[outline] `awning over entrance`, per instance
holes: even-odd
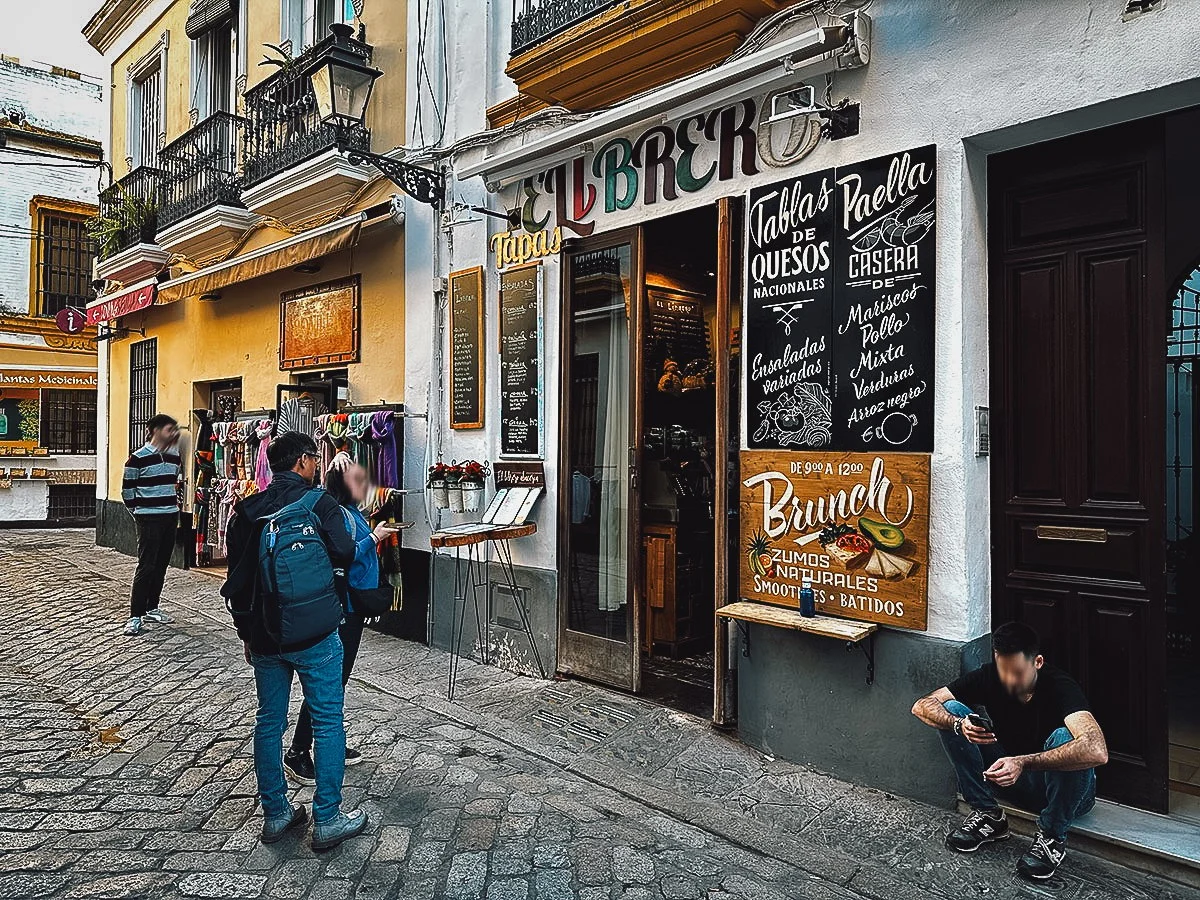
[[[338,219],[290,238],[233,257],[225,261],[163,283],[158,289],[159,304],[174,302],[185,297],[206,294],[228,286],[299,265],[310,260],[331,254],[355,245],[358,240],[365,213],[358,214]]]
[[[156,294],[157,282],[153,277],[134,285],[119,294],[100,298],[86,306],[86,322],[89,326],[108,321],[145,309],[154,303]]]

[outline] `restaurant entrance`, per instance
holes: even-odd
[[[1047,658],[1078,677],[1107,736],[1111,761],[1099,773],[1099,793],[1110,800],[1166,813],[1200,766],[1200,740],[1187,747],[1200,722],[1184,721],[1195,703],[1175,702],[1197,683],[1193,452],[1192,382],[1196,342],[1196,249],[1185,247],[1186,221],[1200,190],[1200,178],[1181,149],[1200,137],[1200,112],[1192,111],[1117,126],[994,156],[988,161],[991,355],[993,625],[1015,618],[1031,623],[1042,634]]]
[[[567,246],[562,354],[564,403],[560,468],[568,512],[560,526],[560,670],[648,696],[706,718],[714,712],[714,604],[726,601],[727,488],[720,478],[730,461],[730,342],[734,272],[741,255],[732,251],[741,231],[732,219],[732,199]]]

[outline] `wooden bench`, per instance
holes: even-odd
[[[743,654],[749,656],[749,623],[786,629],[843,641],[848,651],[858,647],[863,651],[867,661],[867,684],[874,684],[874,638],[879,629],[877,624],[819,615],[810,617],[802,616],[797,609],[756,602],[739,601],[717,609],[716,616],[738,622],[742,631],[744,643]]]

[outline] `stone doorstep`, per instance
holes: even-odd
[[[1200,826],[1179,818],[1141,810],[1099,798],[1093,811],[1076,822],[1069,835],[1070,849],[1084,852],[1129,868],[1168,879],[1193,888],[1200,888]],[[1031,837],[1036,831],[1036,814],[1002,803],[1015,832]],[[959,796],[956,806],[963,815],[969,814],[970,809]]]

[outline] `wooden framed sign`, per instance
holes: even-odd
[[[484,423],[483,404],[485,327],[483,294],[484,272],[482,266],[450,274],[450,373],[451,377],[450,426],[454,429],[481,429]]]
[[[542,373],[543,347],[542,269],[539,263],[500,272],[499,311],[500,395],[500,453],[501,457],[540,458],[543,452],[544,415]]]
[[[349,277],[283,293],[281,297],[280,324],[280,370],[288,370],[359,361],[361,275]]]
[[[745,451],[741,452],[741,516],[740,595],[745,599],[799,608],[803,578],[812,578],[818,613],[919,630],[927,628],[927,604],[930,458],[927,454]]]

